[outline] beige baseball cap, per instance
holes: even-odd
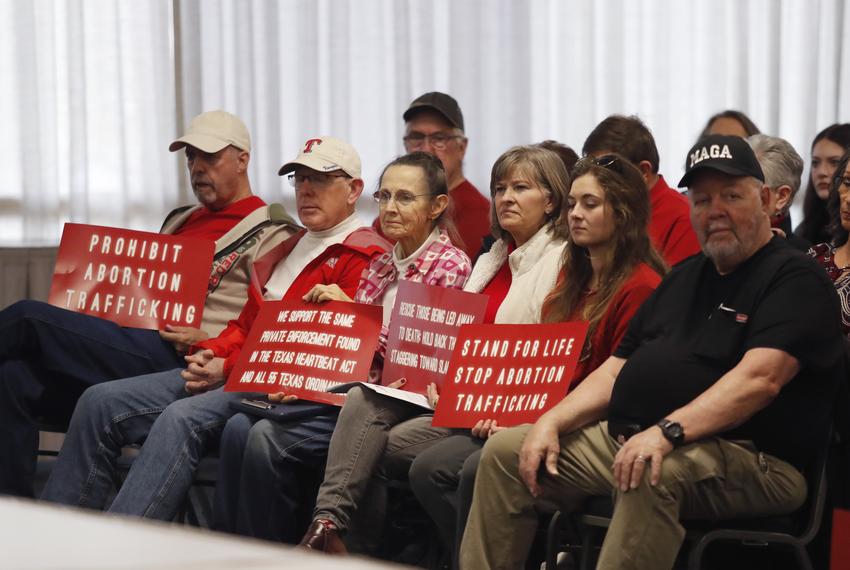
[[[245,125],[239,118],[232,114],[221,110],[203,112],[192,119],[185,134],[170,144],[169,149],[172,153],[188,145],[209,153],[215,153],[230,145],[250,153],[250,135]]]
[[[293,160],[283,165],[279,170],[279,175],[282,176],[295,170],[297,166],[302,165],[322,173],[337,170],[341,170],[353,178],[357,179],[361,178],[361,161],[358,153],[354,147],[342,139],[329,136],[321,136],[308,139],[302,146],[299,155]]]

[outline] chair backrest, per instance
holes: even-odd
[[[807,501],[808,505],[808,516],[805,526],[801,531],[799,537],[801,541],[807,544],[814,538],[818,531],[823,518],[827,491],[827,464],[832,441],[833,430],[830,428],[828,435],[822,443],[815,461],[805,474],[807,479],[808,491]]]

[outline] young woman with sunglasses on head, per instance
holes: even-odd
[[[548,322],[587,320],[590,325],[579,363],[572,380],[572,388],[611,355],[625,332],[633,315],[658,284],[668,268],[651,244],[647,231],[650,213],[648,192],[638,169],[618,155],[607,155],[599,158],[585,157],[576,163],[565,211],[571,237],[561,256],[561,267],[557,283],[542,303],[541,321]],[[470,434],[450,436],[419,455],[410,469],[411,485],[420,502],[436,522],[454,557],[453,562],[457,567],[457,555],[472,500],[473,485],[481,450],[487,437],[501,428],[494,421],[480,421]]]
[[[213,527],[217,529],[255,537],[293,543],[299,537],[298,510],[314,498],[302,488],[314,488],[316,475],[324,466],[329,442],[337,421],[336,413],[330,412],[309,418],[287,422],[260,420],[242,413],[230,419],[222,437]],[[407,281],[460,289],[470,275],[471,265],[466,254],[451,243],[444,216],[450,203],[445,171],[439,159],[425,152],[414,152],[396,159],[385,168],[374,196],[379,205],[383,232],[397,242],[392,250],[374,258],[362,274],[353,300],[335,285],[317,285],[304,296],[305,301],[319,303],[332,300],[383,305],[384,324],[373,370],[379,376],[386,347],[387,325],[394,305],[399,281]],[[356,387],[350,391],[340,417],[344,418],[364,398],[367,389]],[[357,447],[361,433],[344,429],[342,434],[351,438],[343,445]],[[279,402],[295,400],[294,396],[279,393],[268,396],[270,400]]]

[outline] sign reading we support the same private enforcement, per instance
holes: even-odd
[[[529,325],[467,325],[461,329],[446,377],[443,381],[433,423],[436,427],[473,427],[479,420],[495,419],[501,427],[533,422],[546,411],[555,405],[566,395],[582,350],[588,323],[578,322]]]
[[[459,290],[400,280],[388,332],[388,343],[382,376],[382,384],[388,384],[401,378],[407,379],[403,389],[424,394],[428,383],[435,383],[439,386],[448,369],[449,361],[456,342],[456,337],[461,326],[467,324],[476,324],[482,322],[488,299],[486,295],[470,293]]]
[[[325,392],[341,383],[367,381],[382,322],[382,306],[337,301],[320,304],[314,304],[297,301],[265,301],[262,306],[244,344],[239,357],[225,385],[225,391],[274,393],[284,392],[308,400],[342,406],[344,395]]]
[[[152,329],[161,329],[167,324],[200,328],[215,244],[208,240],[107,227],[66,223],[60,244],[48,302],[52,305],[110,320],[122,326]]]

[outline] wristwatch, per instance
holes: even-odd
[[[674,447],[680,447],[684,442],[685,435],[681,424],[678,423],[665,418],[660,421],[656,424],[661,430],[665,438],[672,443]]]

